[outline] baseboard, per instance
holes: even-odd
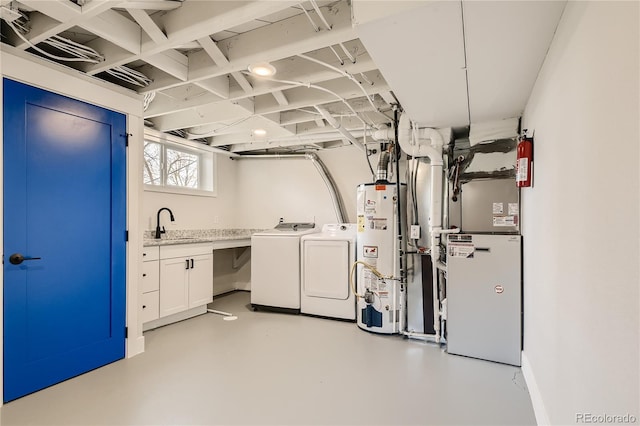
[[[144,336],[140,336],[135,339],[131,346],[128,346],[128,350],[126,355],[126,359],[127,358],[135,357],[134,356],[144,352],[145,348],[145,338]]]
[[[522,352],[521,363],[521,369],[529,392],[533,407],[537,425],[542,426],[551,425],[541,394],[528,358],[524,352]]]

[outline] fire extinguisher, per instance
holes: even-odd
[[[525,135],[521,136],[517,148],[516,175],[516,183],[517,187],[531,187],[532,183],[533,146],[533,137],[528,137]]]

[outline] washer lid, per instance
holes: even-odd
[[[284,237],[293,236],[300,236],[314,233],[318,233],[318,231],[315,227],[310,229],[301,229],[297,230],[285,229],[277,229],[269,230],[253,234],[253,236],[280,236]]]
[[[306,229],[310,229],[315,228],[315,223],[292,222],[287,223],[283,222],[282,222],[277,225],[276,225],[275,229],[282,230],[293,230],[291,231]]]

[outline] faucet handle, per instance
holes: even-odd
[[[165,234],[166,232],[165,228],[163,225],[162,228],[160,232],[160,233]]]

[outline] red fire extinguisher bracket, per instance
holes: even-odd
[[[521,137],[517,147],[516,174],[516,185],[519,187],[532,187],[533,159],[533,137],[527,137],[526,135]]]

